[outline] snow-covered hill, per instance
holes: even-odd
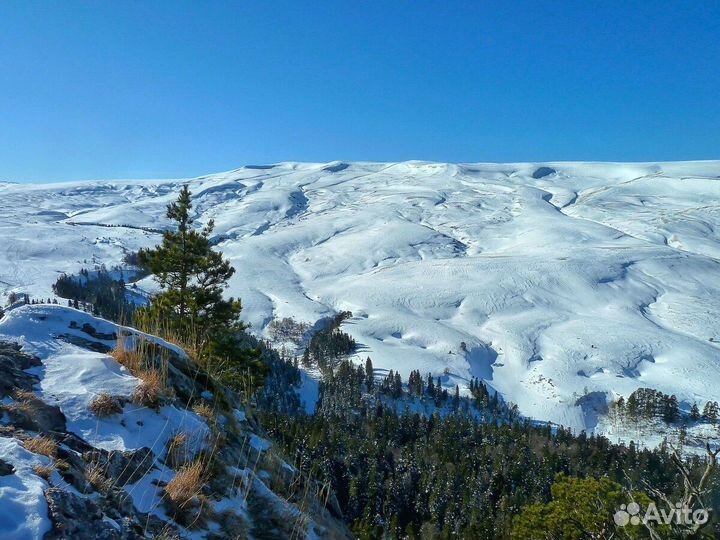
[[[268,531],[277,531],[278,538],[351,538],[344,525],[327,511],[337,503],[321,504],[318,498],[302,493],[307,479],[275,451],[271,442],[259,436],[260,427],[232,394],[200,377],[181,350],[153,336],[139,334],[72,308],[53,305],[21,305],[0,318],[0,538],[10,540],[182,538],[187,539],[232,538],[268,538]],[[137,390],[146,384],[147,371],[134,374],[108,354],[122,335],[127,347],[145,338],[166,350],[167,363],[159,403],[148,403]],[[183,502],[173,502],[172,483],[189,482],[181,479],[192,463],[203,470],[194,489],[181,492]],[[95,405],[104,395],[112,407]]]
[[[604,398],[645,386],[677,394],[682,403],[720,399],[720,161],[646,164],[566,163],[527,164],[336,163],[256,166],[185,181],[124,181],[37,185],[0,184],[0,293],[23,292],[46,298],[59,272],[75,272],[94,263],[117,264],[125,252],[158,243],[160,230],[167,225],[164,206],[175,198],[180,184],[190,181],[198,224],[215,219],[217,243],[237,269],[229,292],[243,298],[245,319],[261,334],[273,318],[291,317],[311,324],[340,310],[351,310],[355,317],[345,328],[361,345],[362,359],[369,354],[377,367],[399,370],[405,378],[413,368],[443,376],[443,384],[463,386],[473,375],[484,379],[529,416],[581,428],[595,427],[594,411],[575,405],[586,392],[594,398],[579,401],[594,406]]]

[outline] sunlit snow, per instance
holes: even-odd
[[[720,236],[720,161],[648,164],[562,163],[531,164],[347,163],[285,164],[262,168],[252,167],[190,180],[198,225],[215,219],[215,240],[237,270],[228,293],[243,298],[244,317],[260,335],[273,318],[291,317],[312,324],[343,309],[355,315],[344,327],[360,343],[359,361],[370,355],[377,368],[399,370],[405,378],[414,369],[442,376],[444,384],[464,386],[470,377],[481,377],[527,415],[577,428],[595,428],[595,416],[575,404],[585,393],[628,394],[642,385],[678,395],[682,405],[720,398]],[[159,242],[158,230],[168,226],[164,206],[175,198],[181,181],[117,181],[37,185],[0,184],[0,293],[25,292],[37,297],[52,296],[51,285],[59,273],[120,263],[124,253]]]

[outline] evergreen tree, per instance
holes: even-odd
[[[698,421],[700,418],[700,412],[697,403],[693,403],[689,416],[692,421]]]
[[[396,372],[393,379],[392,384],[392,395],[395,399],[402,397],[402,378],[399,372]]]
[[[368,392],[372,392],[374,384],[374,370],[372,362],[370,357],[368,356],[365,363],[365,376]]]
[[[310,355],[309,349],[305,347],[305,349],[302,356],[302,363],[303,367],[308,368],[308,369],[312,367],[312,361]]]
[[[720,413],[720,408],[717,402],[708,401],[703,410],[703,417],[714,425],[717,421]]]
[[[265,370],[258,350],[242,347],[242,337],[246,328],[240,320],[241,304],[238,299],[223,299],[223,292],[235,270],[221,253],[212,248],[210,237],[215,225],[212,220],[201,230],[193,230],[191,193],[186,184],[182,189],[177,201],[168,205],[167,217],[175,222],[177,228],[164,232],[162,244],[152,249],[143,249],[138,254],[138,262],[144,269],[153,274],[162,291],[153,298],[150,306],[142,309],[137,319],[150,327],[154,325],[180,336],[209,370],[227,383],[236,387],[261,386]]]
[[[662,414],[663,420],[667,423],[674,423],[678,419],[680,414],[679,411],[678,401],[675,395],[671,395],[666,397],[663,401],[663,410]]]

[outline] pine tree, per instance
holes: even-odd
[[[720,411],[720,409],[717,402],[713,402],[709,401],[706,404],[703,410],[703,417],[714,425],[717,422]]]
[[[400,398],[402,395],[402,378],[399,372],[396,372],[393,379],[392,384],[392,396],[395,398]]]
[[[698,421],[700,418],[700,412],[697,403],[693,403],[689,416],[692,421]]]
[[[245,326],[240,320],[241,304],[238,299],[223,299],[223,292],[235,270],[220,252],[213,250],[210,239],[214,226],[212,219],[202,230],[193,230],[190,212],[192,208],[190,188],[184,185],[177,201],[168,205],[167,216],[176,223],[176,229],[164,232],[162,244],[152,249],[142,249],[138,255],[139,264],[153,275],[162,290],[152,300],[151,305],[138,313],[138,321],[170,331],[184,339],[210,371],[232,386],[260,386],[264,375],[264,369],[259,350],[243,348],[241,342]]]
[[[302,356],[302,365],[306,368],[311,368],[312,366],[312,361],[310,355],[309,349],[305,347],[305,349]]]
[[[374,370],[372,362],[370,357],[368,356],[365,363],[365,376],[368,392],[372,392],[374,384]]]
[[[679,409],[677,397],[675,395],[671,395],[663,400],[663,409],[662,416],[663,420],[667,423],[672,423],[676,421],[679,417]]]

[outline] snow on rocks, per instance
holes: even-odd
[[[48,483],[33,470],[35,466],[48,464],[50,459],[33,454],[24,448],[16,438],[0,437],[0,458],[13,467],[13,474],[4,474],[0,476],[0,538],[11,540],[23,540],[37,538],[41,538],[51,527],[44,495],[44,490],[48,488]]]
[[[283,497],[293,497],[289,490],[281,498],[264,484],[290,485],[287,475],[295,476],[294,470],[272,452],[272,443],[253,432],[240,403],[226,389],[197,374],[179,349],[169,349],[168,384],[174,385],[160,406],[151,408],[137,404],[133,394],[141,381],[107,354],[97,350],[101,344],[109,351],[118,337],[132,331],[73,309],[54,305],[25,305],[11,310],[0,322],[0,423],[0,537],[14,539],[113,538],[141,532],[151,537],[162,532],[182,538],[204,538],[209,532],[221,537],[235,537],[250,529],[295,527],[294,522],[282,523],[290,511],[299,526],[313,537],[315,528],[334,538],[350,538],[345,526],[318,503],[307,516]],[[212,400],[220,394],[229,407],[212,426],[192,410],[193,400]],[[170,486],[193,468],[201,473],[191,488],[192,501],[170,500]],[[109,413],[97,415],[92,403],[100,395],[110,395],[115,403]],[[142,335],[161,344],[161,339]]]

